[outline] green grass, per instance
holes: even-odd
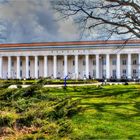
[[[56,89],[50,89],[50,93],[53,95],[62,96],[68,96],[68,95],[73,97],[73,99],[81,99],[81,104],[80,104],[85,110],[72,118],[72,121],[74,128],[73,136],[75,136],[75,139],[80,140],[104,139],[140,139],[140,132],[139,134],[140,128],[140,86],[138,85],[131,85],[127,86],[123,85],[115,85],[113,86],[106,86],[102,88],[89,87],[77,87],[76,89],[72,88],[68,88],[65,92],[60,89],[54,90]]]
[[[130,139],[139,140],[140,138],[140,85],[114,85],[110,86],[105,86],[101,87],[91,86],[78,87],[56,88],[43,88],[35,87],[24,89],[0,89],[0,109],[4,115],[0,116],[1,127],[7,127],[12,129],[12,134],[7,136],[11,136],[10,139],[39,139],[60,140],[85,140],[104,139],[111,140],[117,139],[121,140]],[[33,130],[26,134],[18,130],[19,126],[23,129],[25,126]],[[5,118],[6,122],[2,120]]]

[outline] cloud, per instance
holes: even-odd
[[[0,0],[0,37],[1,37],[0,41],[1,43],[6,42],[37,42],[44,41],[42,42],[49,41],[57,41],[74,40],[79,35],[74,35],[76,32],[75,27],[72,22],[56,22],[55,20],[55,16],[53,12],[49,3],[49,0]]]
[[[36,2],[35,4],[34,0],[23,0],[21,1],[17,0],[13,0],[15,1],[10,1],[6,3],[2,3],[4,2],[3,0],[0,6],[1,13],[0,14],[0,19],[2,20],[1,25],[2,26],[4,26],[5,30],[2,30],[1,35],[3,35],[5,39],[6,36],[5,35],[9,34],[5,40],[7,42],[24,42],[43,41],[50,41],[54,40],[54,39],[57,34],[57,25],[54,21],[53,23],[53,15],[50,11],[49,7],[47,6],[42,7]]]

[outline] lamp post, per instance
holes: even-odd
[[[66,81],[68,77],[68,74],[64,79],[64,85],[65,89],[67,85]]]

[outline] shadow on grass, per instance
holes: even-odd
[[[113,103],[81,103],[81,105],[85,106],[85,110],[94,109],[97,111],[99,112],[97,113],[109,113],[114,114],[121,119],[128,120],[130,120],[134,118],[135,117],[139,117],[140,115],[140,104],[139,102],[131,103],[124,103],[117,102]],[[135,108],[131,109],[132,108],[127,108],[127,106],[132,106]],[[110,110],[110,108],[111,108],[113,109]],[[129,112],[128,113],[124,113],[126,112]],[[129,113],[130,112],[132,112],[134,113]],[[106,109],[108,108],[109,106],[109,109]],[[126,111],[124,112],[124,109]],[[118,110],[119,112],[117,112]],[[120,108],[120,111],[119,110]]]

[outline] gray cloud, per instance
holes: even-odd
[[[75,39],[77,39],[79,35],[77,33],[76,28],[73,24],[73,21],[57,22],[55,20],[55,16],[51,8],[48,0],[0,0],[0,38],[1,36],[0,42],[25,42],[54,41],[77,40]]]

